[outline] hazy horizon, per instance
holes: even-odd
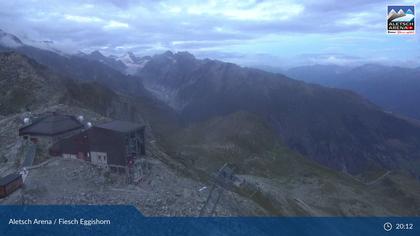
[[[314,64],[354,66],[365,64],[395,65],[405,67],[420,67],[420,39],[418,35],[386,35],[386,4],[403,3],[414,4],[420,1],[363,1],[359,0],[346,2],[337,0],[273,1],[250,0],[246,1],[186,1],[138,1],[134,0],[49,1],[18,1],[0,3],[0,29],[15,35],[25,42],[35,44],[39,41],[48,41],[51,46],[66,53],[87,52],[99,50],[106,55],[120,55],[129,50],[139,56],[151,55],[165,51],[188,51],[200,58],[210,58],[239,64],[245,66],[283,68]]]

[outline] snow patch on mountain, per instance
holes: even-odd
[[[138,57],[131,52],[128,52],[126,53],[120,57],[116,57],[114,56],[115,59],[122,62],[127,68],[126,69],[126,74],[133,75],[135,74],[147,64],[150,60],[150,58],[148,57]]]

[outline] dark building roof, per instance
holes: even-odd
[[[119,132],[123,132],[124,133],[134,131],[144,127],[143,125],[126,121],[120,121],[117,120],[106,123],[97,125],[94,126],[96,127]]]
[[[67,115],[62,115],[55,113],[50,114],[46,115],[35,120],[30,124],[23,127],[19,129],[19,136],[26,135],[51,136],[59,135],[68,132],[83,128],[84,127],[83,123],[82,123],[73,116]]]
[[[2,178],[0,178],[0,186],[4,186],[15,180],[22,177],[21,176],[19,173],[12,173],[14,174],[10,174]]]
[[[57,142],[50,148],[50,152],[55,155],[70,154],[76,155],[83,154],[87,157],[89,152],[106,152],[108,164],[125,166],[132,153],[128,153],[126,135],[130,133],[135,133],[135,136],[139,138],[140,155],[145,155],[144,136],[144,126],[128,122],[112,122],[97,126],[96,126],[76,134],[70,137],[61,140]],[[87,160],[89,160],[88,156]]]

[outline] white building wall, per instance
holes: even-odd
[[[63,153],[63,155],[62,153],[63,158],[68,158],[77,159],[77,156],[76,155]]]
[[[92,164],[100,166],[107,166],[107,153],[103,152],[90,152],[90,155]]]

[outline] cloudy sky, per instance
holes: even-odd
[[[407,36],[386,35],[386,4],[403,3],[404,0],[303,0],[299,1],[289,0],[212,0],[204,1],[182,0],[178,1],[162,0],[92,0],[88,1],[74,0],[14,0],[0,2],[0,29],[18,36],[24,41],[52,41],[55,47],[65,52],[90,51],[99,50],[105,54],[121,54],[127,51],[131,51],[139,55],[151,55],[165,50],[180,51],[188,51],[201,58],[205,57],[238,63],[244,65],[264,65],[276,67],[287,67],[304,64],[332,64],[351,65],[364,63],[402,64],[408,66],[420,66],[420,34]],[[405,0],[409,4],[420,4],[420,0]]]

